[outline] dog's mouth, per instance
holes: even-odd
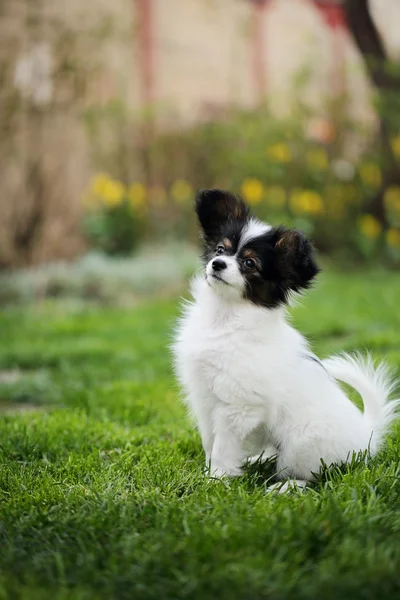
[[[218,275],[214,273],[212,273],[211,276],[212,278],[225,284],[229,286],[230,284],[226,282],[223,278]]]

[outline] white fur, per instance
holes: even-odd
[[[241,233],[241,237],[240,242],[238,249],[239,250],[248,242],[252,239],[259,237],[268,232],[272,228],[269,224],[264,223],[253,217],[251,217]]]
[[[224,261],[227,267],[221,271],[215,272],[212,265],[214,259],[210,260],[206,268],[206,280],[209,286],[214,290],[216,294],[229,300],[237,300],[241,298],[245,285],[245,281],[240,272],[238,264],[234,257],[224,255],[216,258]]]
[[[326,464],[346,462],[354,452],[368,450],[374,455],[382,443],[384,434],[396,417],[395,411],[400,401],[387,401],[393,385],[384,366],[374,369],[371,361],[347,356],[331,358],[321,363],[312,358],[308,343],[303,336],[286,322],[284,308],[265,309],[245,300],[229,286],[210,278],[211,271],[207,268],[207,277],[197,277],[192,284],[193,303],[188,304],[179,324],[173,348],[177,375],[185,393],[186,402],[196,421],[201,435],[207,463],[213,476],[239,475],[247,458],[264,454],[264,458],[276,453],[278,477],[310,481],[319,470],[322,458]],[[364,414],[350,401],[335,379],[348,383],[362,395],[364,407]],[[240,291],[239,273],[235,272],[234,258],[222,275],[230,282],[236,282]]]

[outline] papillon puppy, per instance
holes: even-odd
[[[383,363],[375,369],[371,359],[345,355],[321,361],[312,353],[306,339],[286,321],[286,308],[292,296],[307,289],[319,271],[311,242],[299,231],[282,227],[274,227],[251,216],[244,200],[228,192],[215,189],[200,191],[196,198],[196,210],[202,232],[204,272],[192,281],[193,302],[187,304],[177,330],[173,348],[177,376],[184,390],[186,402],[198,426],[211,476],[238,476],[246,462],[277,456],[277,478],[284,478],[302,487],[318,473],[323,461],[327,465],[349,461],[354,452],[367,451],[373,456],[381,446],[385,435],[396,417],[395,412],[400,400],[388,400],[395,384]],[[362,396],[364,409],[362,413],[349,399],[336,380],[352,386]]]

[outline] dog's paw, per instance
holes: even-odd
[[[307,486],[308,482],[305,480],[289,479],[289,480],[276,483],[268,487],[266,491],[268,493],[273,493],[273,492],[281,494],[294,492],[299,491],[303,491]]]
[[[278,453],[277,449],[271,445],[263,450],[261,454],[248,457],[245,462],[245,466],[251,466],[257,464],[262,464],[276,457]]]
[[[216,467],[215,465],[211,465],[209,472],[209,476],[212,478],[216,478],[218,479],[226,477],[236,477],[242,475],[242,469],[233,467]]]

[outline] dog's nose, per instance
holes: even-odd
[[[226,268],[227,268],[227,264],[221,259],[215,259],[214,261],[213,259],[212,266],[214,271],[220,271]]]

